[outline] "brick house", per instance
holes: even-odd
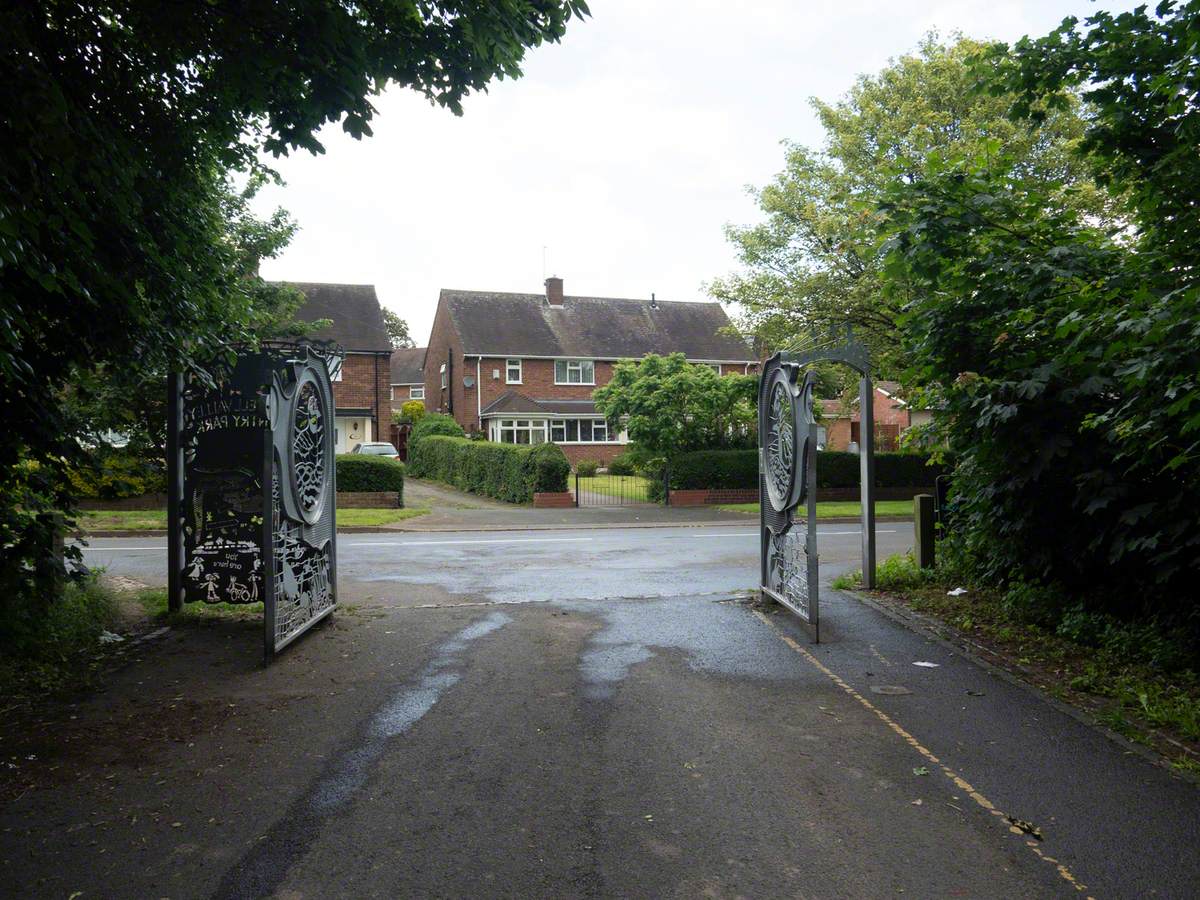
[[[929,421],[930,410],[913,410],[900,396],[901,387],[899,383],[890,381],[873,382],[874,403],[873,408],[875,428],[875,450],[881,452],[898,450],[900,437],[909,427]],[[860,415],[856,400],[849,411],[845,410],[841,401],[837,399],[821,399],[823,420],[821,427],[824,431],[824,448],[833,451],[847,451],[852,443],[861,447],[860,430]]]
[[[398,348],[392,351],[390,361],[390,397],[392,410],[399,411],[405,402],[425,399],[425,387],[423,370],[426,351],[426,347],[418,348]]]
[[[313,333],[316,339],[336,341],[346,353],[340,374],[332,385],[335,405],[336,453],[350,452],[356,443],[387,439],[391,417],[391,343],[385,327],[382,311],[373,285],[287,282],[304,295],[305,301],[295,314],[298,321],[332,320],[330,326]]]
[[[489,440],[517,443],[553,442],[562,446],[572,464],[584,458],[606,463],[622,451],[629,438],[623,433],[612,434],[591,397],[595,388],[608,383],[617,360],[682,351],[690,361],[711,365],[721,374],[756,372],[759,364],[741,338],[720,331],[731,323],[718,303],[564,296],[562,278],[547,278],[544,294],[441,290],[425,360],[426,410],[450,413],[467,431],[483,431]]]

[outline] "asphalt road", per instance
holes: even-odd
[[[31,785],[1,807],[0,892],[25,897],[448,897],[1192,897],[1200,893],[1198,790],[1019,688],[852,599],[826,592],[821,645],[813,646],[790,616],[737,601],[758,570],[752,528],[344,536],[340,541],[341,588],[349,606],[265,669],[256,664],[260,630],[253,622],[178,628],[116,676],[107,692],[50,716],[28,745],[3,747]],[[161,541],[98,541],[88,560],[145,582],[161,581]],[[858,563],[855,527],[823,526],[820,547],[826,575]],[[880,558],[909,544],[905,526],[882,526]]]
[[[399,605],[427,602],[430,591],[506,603],[572,599],[595,599],[728,593],[753,589],[758,575],[758,537],[754,527],[690,527],[686,528],[600,528],[589,530],[367,534],[340,534],[338,544],[339,585],[343,600],[356,601],[374,596]],[[165,585],[166,538],[94,539],[85,551],[85,563],[156,585]],[[861,565],[861,532],[857,525],[829,524],[818,528],[823,575],[830,576]],[[876,527],[879,559],[907,550],[913,541],[910,523],[887,523]]]

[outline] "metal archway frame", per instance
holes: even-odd
[[[781,362],[803,367],[819,362],[834,362],[847,365],[860,374],[859,395],[860,419],[860,487],[862,542],[862,575],[864,588],[875,589],[876,580],[875,481],[873,388],[870,372],[870,354],[866,345],[856,339],[848,325],[836,344],[829,346],[796,353],[785,352],[778,354]]]
[[[816,362],[830,361],[848,365],[860,374],[860,448],[863,584],[872,589],[876,582],[873,390],[868,349],[847,330],[839,342],[803,352],[779,352],[764,362],[759,385],[760,592],[791,610],[809,627],[815,641],[820,641],[819,562],[817,551],[816,514],[817,478],[816,474],[817,428],[813,411],[814,373],[802,371]],[[803,533],[798,529],[800,504],[805,504]]]

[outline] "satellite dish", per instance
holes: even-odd
[[[463,383],[465,387],[469,388],[474,385],[474,377],[469,375],[463,377]]]

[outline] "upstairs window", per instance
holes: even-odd
[[[506,362],[506,384],[522,384],[522,359],[508,359]]]
[[[425,390],[423,385],[412,386],[410,390],[410,399],[417,400],[423,400],[425,395]]]
[[[594,369],[594,362],[590,360],[556,360],[555,365],[555,384],[580,384],[591,385],[595,384]]]

